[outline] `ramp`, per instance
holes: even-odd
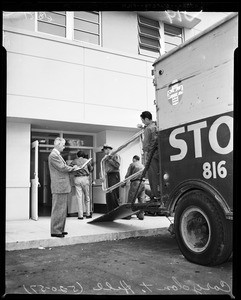
[[[144,210],[147,208],[152,209],[155,211],[160,211],[160,202],[150,202],[152,201],[145,203],[135,203],[132,210],[132,204],[130,203],[123,204],[111,211],[99,217],[88,222],[88,223],[103,222],[107,222],[112,221],[117,219],[121,219],[132,215],[137,213],[140,210]],[[163,211],[164,214],[167,211]]]
[[[107,222],[112,221],[116,219],[121,219],[132,215],[137,213],[139,211],[137,210],[133,211],[131,207],[131,203],[126,203],[128,204],[123,204],[111,211],[99,217],[88,222],[88,223],[103,222]]]

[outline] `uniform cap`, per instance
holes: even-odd
[[[105,144],[104,143],[102,150],[101,151],[105,150],[103,149],[108,149],[112,150],[114,148],[109,145]]]

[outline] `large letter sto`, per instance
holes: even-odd
[[[169,137],[169,142],[171,146],[175,148],[179,148],[180,149],[180,153],[176,155],[172,155],[170,156],[170,160],[173,161],[181,160],[186,156],[187,152],[187,145],[185,141],[181,139],[176,139],[176,135],[185,132],[185,128],[183,127],[179,127],[181,128],[174,129],[171,133]]]

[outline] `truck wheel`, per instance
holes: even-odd
[[[201,191],[191,191],[181,197],[175,210],[174,223],[175,234],[177,242],[182,253],[186,258],[188,260],[197,264],[206,265],[217,265],[226,261],[230,256],[232,252],[232,221],[226,219],[222,211],[214,201],[211,196]]]

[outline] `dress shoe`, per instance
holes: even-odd
[[[51,237],[57,237],[61,238],[64,237],[64,234],[51,234]]]
[[[69,233],[67,232],[62,232],[63,235],[67,235]]]
[[[90,215],[85,217],[87,218],[85,219],[92,218],[92,215]]]
[[[83,217],[78,217],[78,219],[83,220]]]
[[[144,220],[144,213],[145,212],[141,211],[140,212],[136,214],[138,219],[140,220]]]

